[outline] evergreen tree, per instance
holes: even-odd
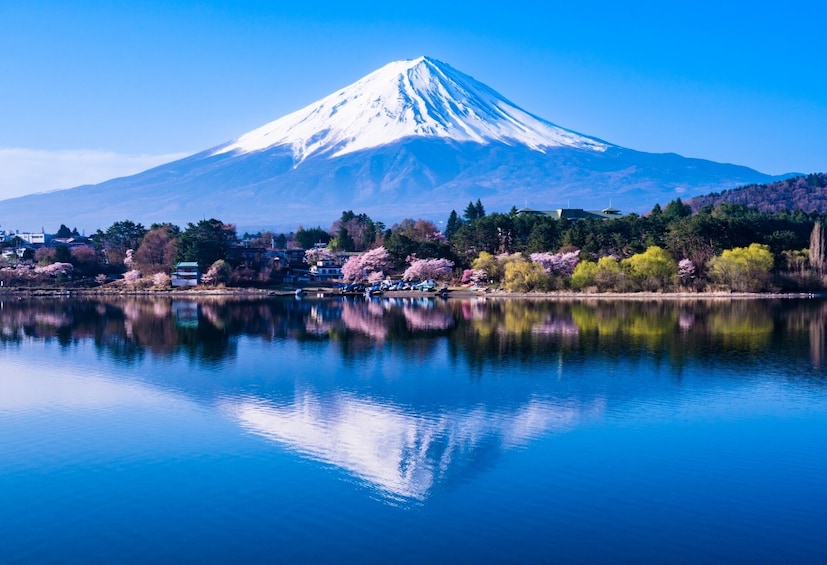
[[[444,233],[446,239],[450,240],[456,233],[459,228],[462,224],[462,222],[455,210],[452,210],[449,216]]]
[[[485,217],[486,213],[480,199],[478,199],[475,205],[476,213],[476,217],[477,219]]]

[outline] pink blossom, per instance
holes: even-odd
[[[453,262],[447,259],[414,259],[406,270],[403,275],[403,279],[408,280],[424,280],[426,279],[437,280],[445,278],[450,275],[454,266]]]
[[[321,261],[336,261],[336,256],[333,252],[326,248],[313,248],[305,251],[305,256],[304,261],[309,265],[317,265]]]
[[[678,264],[678,275],[681,282],[685,284],[695,277],[696,269],[694,263],[690,260],[685,258],[680,260]]]
[[[571,276],[579,260],[580,250],[570,252],[553,254],[548,252],[531,254],[529,259],[543,267],[547,274],[567,277]]]
[[[56,262],[48,265],[35,267],[34,271],[37,274],[42,274],[54,277],[71,274],[75,267],[69,263]]]
[[[342,267],[342,273],[343,279],[356,281],[367,279],[372,273],[383,272],[390,266],[390,259],[387,250],[383,247],[379,247],[360,255],[351,257],[346,261]]]

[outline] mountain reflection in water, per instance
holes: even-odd
[[[431,414],[407,413],[399,406],[385,405],[341,392],[325,399],[311,392],[297,397],[293,403],[285,405],[245,401],[225,403],[224,409],[240,421],[246,429],[321,461],[344,469],[389,495],[419,500],[424,499],[435,484],[445,479],[451,469],[468,468],[475,458],[488,451],[498,452],[523,445],[541,434],[572,428],[583,419],[600,414],[603,405],[599,400],[584,410],[574,405],[567,406],[534,399],[507,412],[495,412],[483,406]]]
[[[163,390],[183,391],[217,407],[246,430],[313,459],[342,468],[388,496],[422,501],[454,472],[549,433],[567,430],[602,415],[607,403],[599,392],[558,397],[540,394],[530,387],[510,389],[507,394],[429,404],[426,400],[428,387],[450,397],[450,382],[421,381],[389,394],[375,393],[375,379],[399,378],[395,370],[417,370],[418,362],[444,351],[451,363],[464,363],[471,377],[486,367],[508,369],[523,365],[559,378],[577,378],[586,361],[628,362],[648,357],[672,367],[677,376],[688,361],[714,366],[751,363],[753,353],[762,352],[764,365],[793,364],[809,359],[812,370],[822,367],[827,323],[827,302],[814,300],[706,301],[575,301],[392,299],[171,300],[131,298],[4,301],[0,310],[0,338],[4,347],[13,347],[27,340],[56,340],[62,348],[91,339],[98,351],[127,366],[146,358],[183,359],[206,368],[235,362],[241,338],[264,344],[306,344],[289,383],[261,388],[261,381],[281,377],[277,365],[258,373],[194,383],[183,382],[173,371],[143,378]],[[385,377],[369,376],[363,365],[352,366],[359,380],[346,386],[315,366],[319,354],[332,348],[345,365],[370,358],[380,352],[399,360]]]

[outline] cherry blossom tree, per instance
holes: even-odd
[[[56,262],[51,264],[42,266],[38,266],[34,268],[34,273],[55,277],[68,275],[72,273],[74,269],[73,265],[69,263],[60,262]]]
[[[532,253],[530,256],[531,261],[538,264],[543,267],[547,274],[559,276],[570,277],[579,261],[580,250],[553,254],[548,252],[542,253]]]
[[[127,284],[136,284],[138,280],[142,277],[142,273],[138,270],[133,269],[124,273],[123,277]]]
[[[429,279],[436,280],[443,279],[451,275],[454,265],[453,261],[446,259],[419,259],[413,258],[409,266],[405,271],[403,275],[403,280],[422,280]]]
[[[695,278],[696,271],[696,267],[693,262],[689,259],[684,258],[679,261],[678,266],[678,276],[682,284],[686,285],[693,279]]]
[[[379,247],[360,255],[349,258],[342,266],[342,273],[343,279],[347,280],[356,281],[368,279],[372,273],[383,273],[390,265],[390,258],[387,250],[383,247]]]
[[[336,256],[333,252],[326,248],[319,248],[315,247],[305,251],[304,261],[309,265],[317,265],[319,261],[335,261]]]

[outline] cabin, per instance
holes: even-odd
[[[197,262],[180,262],[175,265],[174,270],[171,275],[171,287],[184,287],[197,286],[200,281],[200,270]]]

